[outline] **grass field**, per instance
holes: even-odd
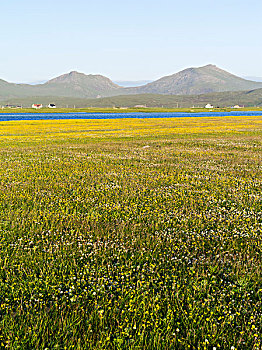
[[[91,108],[58,108],[54,109],[46,108],[38,109],[38,110],[31,108],[22,108],[12,109],[8,108],[0,109],[0,114],[3,113],[75,113],[79,112],[96,113],[130,113],[135,112],[135,113],[139,112],[150,113],[154,112],[157,113],[177,112],[184,113],[192,113],[207,112],[212,111],[212,113],[217,112],[228,112],[232,111],[236,112],[243,111],[262,111],[262,107],[249,107],[237,109],[229,108],[214,108],[210,110],[205,108],[145,108],[98,108],[100,107],[95,108],[89,107]]]
[[[0,113],[75,113],[79,112],[96,113],[122,113],[143,112],[148,113],[157,112],[155,113],[164,112],[207,112],[208,110],[204,108],[74,108],[58,108],[54,109],[46,108],[39,109],[27,108],[19,108],[15,109],[5,108],[4,109],[0,109]],[[225,109],[214,109],[220,111],[229,111],[232,109],[228,108],[229,109],[223,108]],[[259,110],[261,109],[255,108],[248,108],[248,110]]]
[[[191,349],[228,349],[259,350],[262,346],[262,257],[262,117],[177,118],[143,119],[0,122],[0,291],[0,348],[7,349]]]

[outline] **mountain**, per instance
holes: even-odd
[[[121,88],[109,79],[101,75],[87,75],[73,71],[71,72],[60,76],[50,80],[43,84],[30,85],[28,84],[19,84],[9,83],[3,80],[0,80],[0,101],[7,98],[20,97],[41,96],[64,97],[68,97],[91,98],[114,95],[117,90]]]
[[[63,75],[53,79],[44,84],[40,88],[47,94],[53,96],[59,96],[82,97],[98,97],[107,95],[111,95],[114,91],[119,89],[119,86],[113,83],[110,79],[105,77],[101,75],[87,75],[73,71],[68,74]]]
[[[229,73],[213,65],[208,65],[203,67],[186,69],[173,75],[167,76],[155,81],[142,86],[132,87],[122,87],[114,83],[109,79],[101,75],[87,75],[74,71],[60,76],[41,84],[32,85],[28,84],[19,84],[9,83],[0,79],[0,100],[3,101],[19,98],[34,97],[34,101],[43,96],[50,97],[53,102],[56,97],[79,98],[98,98],[122,95],[139,94],[153,94],[176,95],[195,95],[215,92],[228,91],[239,91],[252,90],[262,88],[262,83],[246,80]]]
[[[47,80],[39,80],[41,81],[36,81],[28,82],[25,84],[36,85],[43,84],[47,82]]]
[[[246,79],[251,80],[257,82],[262,82],[262,77],[258,77],[250,76],[248,77],[244,77],[244,79]]]
[[[116,84],[122,87],[133,87],[142,86],[147,84],[153,81],[149,80],[140,80],[138,81],[115,81]]]
[[[141,87],[133,88],[128,90],[128,93],[147,93],[183,95],[202,94],[207,93],[227,91],[238,91],[256,89],[262,87],[262,83],[251,81],[238,77],[219,68],[214,65],[205,65],[207,66],[196,68],[189,68],[172,75],[164,77],[158,80]]]

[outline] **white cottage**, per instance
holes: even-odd
[[[51,102],[48,106],[48,108],[54,108],[52,109],[56,108],[56,105],[52,103]]]
[[[41,109],[43,107],[42,104],[33,104],[32,107],[34,109]]]

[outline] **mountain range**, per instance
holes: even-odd
[[[5,101],[9,99],[33,97],[49,97],[53,99],[60,97],[77,98],[86,98],[84,99],[109,97],[123,95],[152,94],[175,95],[196,95],[228,91],[240,91],[253,90],[262,88],[262,83],[244,79],[227,72],[211,64],[197,68],[188,68],[177,73],[137,87],[123,87],[113,82],[108,78],[101,75],[87,75],[74,71],[60,76],[41,84],[32,85],[28,84],[19,84],[9,83],[0,79],[0,101]]]
[[[244,77],[244,79],[250,80],[258,82],[262,82],[262,77],[248,76],[249,77]]]
[[[175,74],[165,77],[141,87],[134,88],[134,93],[152,93],[172,95],[192,95],[228,91],[241,91],[255,89],[262,87],[262,83],[247,80],[236,76],[210,64],[206,66],[198,68],[189,68]]]
[[[136,81],[114,81],[116,84],[122,87],[136,87],[145,85],[152,82],[152,80],[140,80]]]

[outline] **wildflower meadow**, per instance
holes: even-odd
[[[124,349],[133,349],[260,350],[262,346],[262,157],[262,116],[239,117],[179,118],[101,120],[61,120],[0,122],[0,349],[64,349]]]

